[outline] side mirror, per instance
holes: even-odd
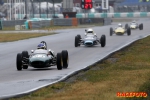
[[[35,50],[31,50],[31,53],[35,52],[33,51]]]

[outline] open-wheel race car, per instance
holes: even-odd
[[[137,24],[134,20],[132,23],[131,21],[130,28],[133,29],[138,29],[139,27],[139,30],[143,30],[143,23],[142,23],[138,25],[138,22]]]
[[[96,45],[101,44],[101,47],[104,47],[106,44],[106,36],[104,35],[100,36],[102,37],[100,38],[97,37],[96,33],[94,33],[92,29],[87,29],[89,30],[85,30],[85,37],[83,38],[81,38],[81,35],[77,34],[79,35],[75,36],[75,47],[77,47],[81,45],[89,46],[93,46]]]
[[[122,35],[126,33],[127,33],[128,36],[131,35],[131,30],[129,26],[128,28],[128,24],[124,25],[126,26],[124,27],[123,28],[121,24],[118,24],[118,27],[113,30],[112,26],[110,29],[110,36],[112,36],[114,34],[118,35]]]
[[[58,53],[57,52],[57,57],[51,49],[47,50],[47,46],[45,41],[42,41],[38,46],[36,50],[31,50],[31,54],[29,56],[28,51],[22,51],[22,53],[18,53],[16,59],[16,64],[17,70],[28,69],[28,65],[29,66],[36,68],[45,68],[57,65],[57,69],[60,70],[63,68],[67,68],[68,66],[69,59],[68,55],[68,51],[66,50],[62,50],[62,52]]]

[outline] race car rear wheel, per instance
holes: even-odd
[[[23,58],[23,57],[28,58],[29,58],[28,51],[23,51],[22,54],[22,60]],[[28,64],[27,66],[28,62],[29,61],[25,61],[26,65],[23,65],[23,69],[28,69]]]
[[[78,46],[80,46],[80,43],[81,35],[78,34],[77,36],[78,38]]]
[[[139,26],[139,29],[142,30],[143,30],[143,24],[142,22]]]
[[[46,48],[47,51],[47,43],[45,41],[41,41],[41,43],[45,44]]]
[[[102,35],[100,39],[101,47],[104,47],[106,44],[106,36],[104,35]]]
[[[79,41],[78,36],[75,36],[75,47],[76,47],[80,46],[78,44]]]
[[[113,32],[113,28],[111,26],[110,31],[110,36],[112,36]]]
[[[62,53],[63,66],[63,68],[67,68],[68,66],[69,59],[68,55],[68,51],[67,50],[63,50]]]
[[[62,70],[63,64],[62,58],[62,54],[61,53],[57,53],[57,68],[58,70]]]
[[[16,62],[16,66],[18,71],[22,70],[22,54],[20,53],[17,54]]]
[[[127,34],[128,36],[131,35],[131,30],[129,26],[127,29]]]

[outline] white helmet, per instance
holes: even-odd
[[[122,27],[122,24],[120,23],[119,22],[118,27]]]
[[[94,29],[89,28],[87,31],[87,33],[94,33],[93,30]]]
[[[133,22],[132,20],[132,23],[136,23],[135,19]]]

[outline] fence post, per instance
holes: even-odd
[[[0,30],[4,29],[3,28],[2,24],[2,20],[0,20]]]

